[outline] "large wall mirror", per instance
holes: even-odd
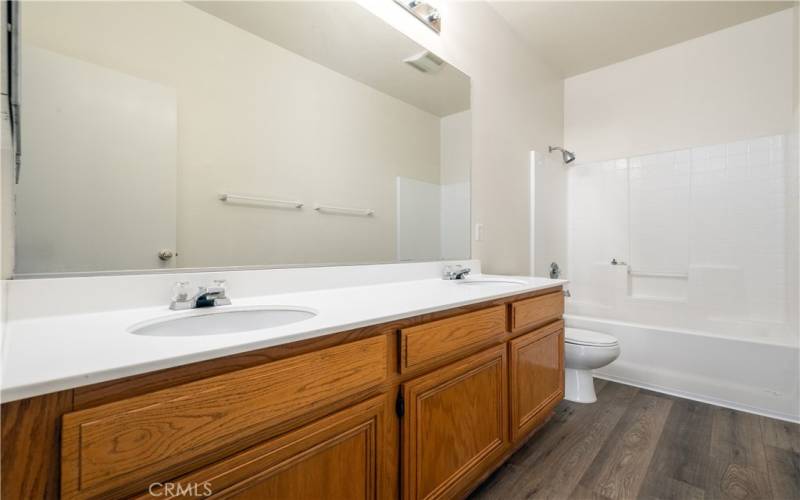
[[[183,268],[336,264],[469,258],[471,131],[469,78],[353,2],[183,1],[138,2],[36,2],[20,3],[19,72],[22,164],[16,191],[16,275]]]

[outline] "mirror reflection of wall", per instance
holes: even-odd
[[[104,271],[174,267],[214,267],[430,260],[469,257],[469,179],[471,144],[468,78],[354,3],[334,2],[30,2],[22,4],[20,73],[23,165],[16,195],[16,274]],[[226,194],[302,202],[304,207],[276,206],[219,197]],[[317,205],[371,210],[371,215],[314,210]],[[158,257],[163,249],[177,254],[165,261]],[[404,60],[413,58],[425,73]]]

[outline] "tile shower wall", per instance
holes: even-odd
[[[789,259],[797,259],[797,165],[787,160],[786,136],[773,136],[738,142],[580,165],[570,169],[568,176],[568,270],[573,298],[567,309],[571,313],[781,343],[797,343],[797,280]],[[624,265],[612,265],[612,259]]]

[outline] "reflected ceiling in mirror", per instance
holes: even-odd
[[[469,257],[471,130],[469,78],[353,2],[59,2],[26,2],[21,5],[19,78],[21,107],[22,169],[16,192],[16,275],[211,267],[309,265],[431,260]]]

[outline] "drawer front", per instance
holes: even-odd
[[[516,332],[541,326],[547,323],[561,318],[564,310],[564,299],[562,291],[559,291],[539,296],[513,303],[511,307],[512,327],[512,331]]]
[[[400,369],[402,373],[418,368],[430,365],[466,350],[483,345],[487,345],[499,339],[506,333],[506,315],[505,306],[500,305],[477,311],[400,330]]]
[[[137,487],[147,487],[148,481],[160,479],[219,457],[227,447],[235,446],[248,437],[288,421],[312,410],[380,384],[387,376],[387,343],[385,336],[379,336],[222,375],[64,415],[62,443],[62,494],[67,498],[89,497],[112,491],[135,491]]]
[[[331,498],[359,500],[386,498],[389,493],[381,494],[380,470],[383,457],[385,395],[382,395],[265,442],[217,463],[149,490],[138,498],[142,500],[170,496],[170,492],[188,492],[181,497],[240,499],[268,499],[297,500]]]

